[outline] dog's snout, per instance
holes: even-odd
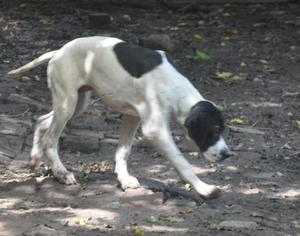
[[[220,153],[222,160],[229,158],[229,157],[233,156],[233,153],[231,151],[227,149],[223,149]]]

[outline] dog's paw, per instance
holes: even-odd
[[[65,171],[61,172],[53,172],[54,177],[58,180],[58,182],[68,185],[73,185],[77,184],[76,178],[75,178],[74,174],[68,171]]]
[[[31,170],[34,171],[38,170],[41,166],[42,162],[41,164],[41,158],[39,156],[35,155],[31,155],[31,159],[29,161],[29,165]]]
[[[217,186],[213,185],[210,185],[206,186],[206,187],[204,191],[202,189],[201,193],[199,193],[203,198],[208,199],[213,199],[219,197],[221,193],[221,191]]]
[[[121,185],[121,188],[124,190],[129,188],[133,189],[141,187],[140,186],[140,184],[138,180],[134,177],[129,175],[125,177],[120,179],[121,178],[118,178]]]

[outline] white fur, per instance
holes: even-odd
[[[209,197],[218,190],[215,186],[206,184],[197,177],[192,170],[191,166],[184,157],[173,141],[169,125],[169,119],[173,117],[182,127],[192,106],[204,99],[188,80],[181,74],[167,61],[164,52],[159,51],[163,58],[163,63],[140,78],[133,78],[119,63],[112,47],[122,40],[106,37],[91,37],[76,39],[68,43],[56,52],[49,53],[20,68],[9,73],[14,74],[26,71],[40,64],[46,58],[51,59],[48,66],[48,80],[53,98],[53,111],[40,120],[35,131],[32,152],[32,159],[34,163],[39,162],[42,156],[46,156],[55,176],[62,182],[73,185],[76,181],[72,173],[68,172],[61,162],[57,150],[58,139],[67,121],[76,113],[82,112],[90,96],[88,89],[77,91],[83,86],[92,89],[102,98],[103,102],[115,110],[125,114],[123,125],[121,129],[120,142],[115,156],[116,164],[115,171],[123,188],[138,187],[138,180],[129,174],[127,168],[127,162],[135,132],[140,123],[144,136],[156,147],[158,151],[170,160],[182,177],[192,185],[198,193],[205,197]],[[226,145],[223,139],[207,151],[206,156],[213,155]]]

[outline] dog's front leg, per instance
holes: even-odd
[[[122,126],[120,130],[120,138],[119,142],[115,156],[115,172],[119,181],[121,185],[122,189],[133,188],[137,188],[140,186],[138,180],[133,176],[132,176],[128,173],[127,164],[127,159],[131,151],[132,143],[138,126],[140,121],[139,117],[130,116],[128,115],[124,115],[123,118],[123,122]]]
[[[177,147],[171,135],[169,128],[167,124],[162,124],[161,120],[158,122],[153,121],[143,124],[142,129],[145,136],[158,150],[161,154],[168,158],[185,181],[189,182],[198,193],[205,198],[212,198],[217,197],[220,189],[213,185],[209,185],[200,180],[193,171],[191,166]]]

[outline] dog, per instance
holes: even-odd
[[[111,37],[93,36],[95,37],[78,38],[66,44],[59,50],[48,52],[18,69],[12,70],[8,74],[13,75],[25,72],[43,63],[49,61],[47,69],[48,85],[52,94],[53,111],[39,118],[35,129],[31,154],[31,164],[33,168],[38,168],[41,162],[42,157],[45,156],[56,179],[65,184],[76,184],[76,180],[73,174],[67,170],[59,158],[58,149],[58,140],[67,121],[81,113],[86,109],[89,103],[92,91],[102,98],[103,102],[116,111],[123,113],[123,121],[120,132],[120,138],[115,157],[115,173],[123,189],[140,187],[137,178],[129,174],[127,167],[127,159],[130,154],[133,140],[137,129],[140,125],[144,137],[151,142],[158,152],[167,158],[174,166],[184,180],[190,183],[197,192],[206,199],[216,197],[221,190],[216,186],[207,184],[199,179],[193,171],[191,166],[176,145],[172,137],[169,124],[170,119],[174,119],[181,128],[187,139],[196,144],[206,159],[213,162],[221,161],[229,157],[231,153],[222,136],[224,128],[224,121],[221,113],[213,102],[206,100],[192,84],[176,68],[165,52],[132,45],[122,40]]]

